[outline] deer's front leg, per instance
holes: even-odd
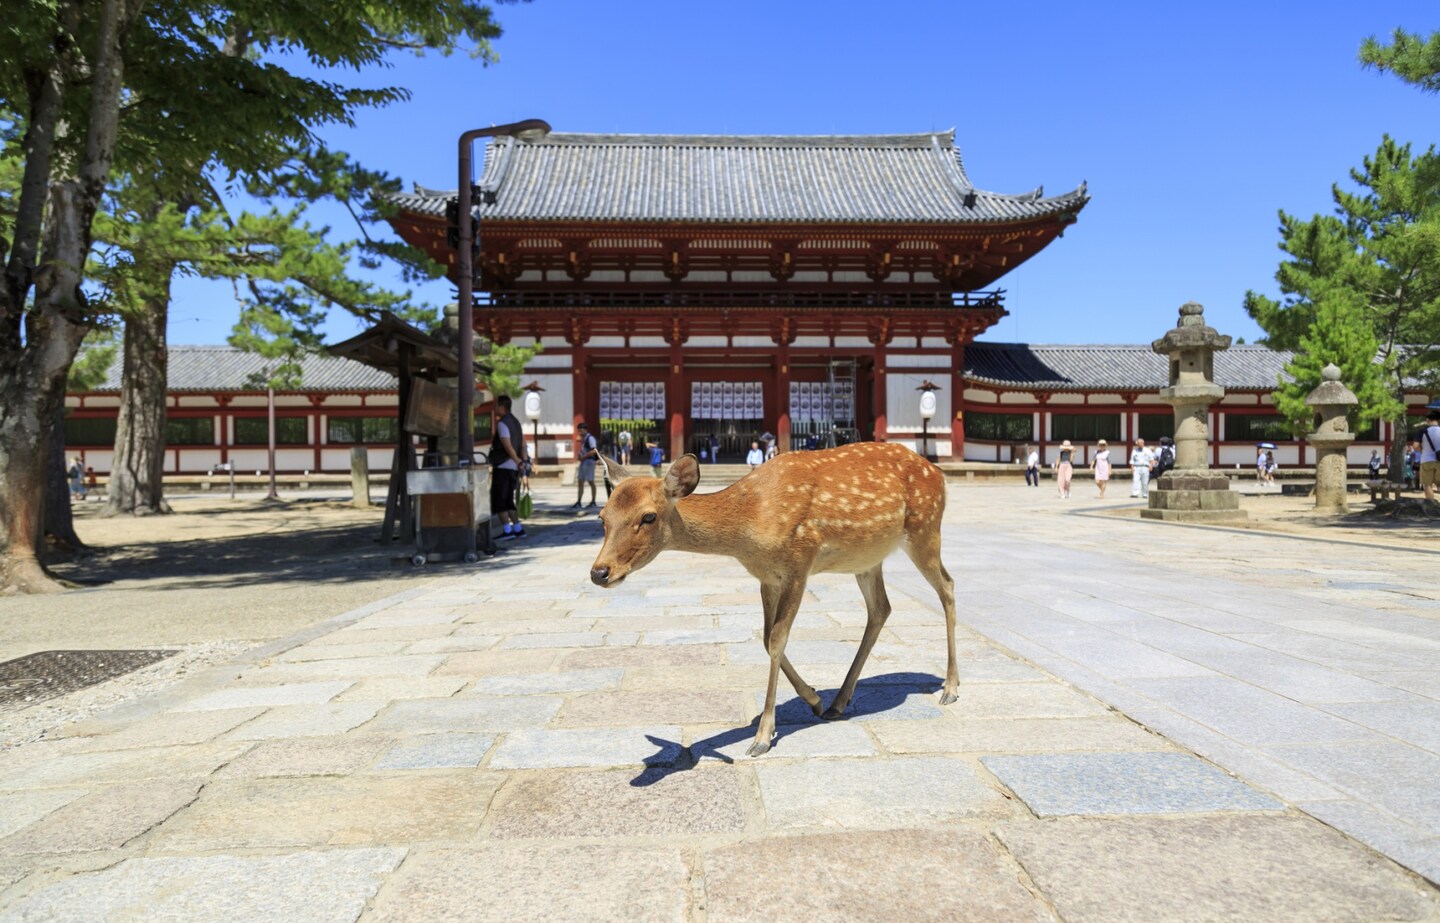
[[[775,730],[775,709],[778,678],[785,660],[784,651],[788,636],[804,592],[805,580],[801,578],[775,588],[775,604],[772,619],[767,617],[766,645],[770,658],[770,666],[765,704],[759,723],[755,739],[747,754],[754,757],[764,754],[770,749]]]
[[[801,677],[786,656],[782,653],[780,664],[782,670],[802,700],[806,702],[817,716],[823,712],[823,703],[815,689]],[[780,589],[761,583],[762,602],[764,609],[764,628],[763,639],[768,651],[769,641],[775,621],[775,615]]]

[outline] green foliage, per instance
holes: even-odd
[[[1314,429],[1315,409],[1305,403],[1305,399],[1322,381],[1322,370],[1333,362],[1341,371],[1340,381],[1354,393],[1359,401],[1351,420],[1352,430],[1361,431],[1377,420],[1394,419],[1404,413],[1404,406],[1387,388],[1382,368],[1373,361],[1379,349],[1375,334],[1365,315],[1365,305],[1355,292],[1337,289],[1322,296],[1316,305],[1316,318],[1299,342],[1299,348],[1285,370],[1291,380],[1281,378],[1273,396],[1277,409],[1289,420],[1292,434],[1300,437]]]
[[[1440,32],[1434,32],[1427,38],[1398,28],[1391,34],[1392,44],[1385,45],[1372,35],[1362,43],[1359,58],[1365,66],[1392,73],[1404,81],[1432,93],[1440,92]]]
[[[1333,187],[1335,213],[1304,220],[1280,212],[1281,250],[1288,254],[1275,275],[1283,297],[1277,301],[1251,291],[1246,296],[1245,309],[1267,333],[1262,342],[1279,349],[1317,349],[1346,372],[1345,383],[1362,397],[1361,419],[1395,418],[1397,401],[1407,389],[1435,379],[1440,368],[1440,158],[1433,148],[1413,158],[1409,145],[1399,145],[1387,136],[1373,156],[1366,157],[1361,168],[1350,172],[1356,191]],[[1361,364],[1373,364],[1391,398],[1386,402],[1359,394],[1366,380],[1359,370]],[[1333,335],[1326,329],[1335,322],[1366,327],[1372,340],[1346,329]]]
[[[68,373],[66,389],[73,392],[87,392],[93,390],[105,381],[117,355],[119,345],[112,330],[105,328],[97,328],[86,337]]]
[[[497,396],[506,395],[516,399],[522,392],[521,379],[524,368],[534,356],[543,351],[543,345],[539,343],[529,346],[513,344],[490,345],[488,354],[482,360],[493,369],[486,379],[486,388]]]

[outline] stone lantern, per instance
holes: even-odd
[[[1203,521],[1244,518],[1246,514],[1239,509],[1239,495],[1231,491],[1228,477],[1208,471],[1209,438],[1208,409],[1225,395],[1225,390],[1214,382],[1213,357],[1216,351],[1228,349],[1233,340],[1205,324],[1202,305],[1191,301],[1180,307],[1178,325],[1152,344],[1152,351],[1169,357],[1169,386],[1158,391],[1160,400],[1173,406],[1175,426],[1175,469],[1163,475],[1150,491],[1148,509],[1141,511],[1144,518],[1181,521]]]
[[[1322,370],[1322,382],[1305,398],[1305,403],[1314,409],[1319,417],[1318,429],[1305,437],[1316,450],[1316,472],[1315,505],[1317,510],[1344,512],[1347,508],[1347,468],[1346,451],[1357,437],[1349,429],[1348,410],[1358,404],[1358,398],[1340,382],[1340,370],[1332,363]]]

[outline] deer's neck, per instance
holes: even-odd
[[[678,501],[675,508],[677,515],[672,524],[670,547],[679,550],[736,557],[734,542],[737,530],[745,528],[753,517],[753,510],[741,508],[746,506],[735,498],[726,496],[734,491],[727,490],[712,494],[694,494]]]

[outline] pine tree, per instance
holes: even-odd
[[[1275,275],[1283,297],[1277,301],[1251,291],[1245,297],[1245,309],[1267,334],[1262,341],[1276,349],[1305,349],[1306,338],[1327,350],[1349,349],[1345,356],[1331,351],[1327,358],[1347,372],[1346,384],[1359,396],[1369,373],[1357,372],[1362,364],[1372,364],[1390,398],[1383,401],[1370,389],[1359,408],[1362,419],[1386,418],[1395,423],[1397,439],[1392,449],[1392,470],[1399,470],[1398,452],[1407,427],[1402,403],[1406,392],[1433,385],[1440,376],[1440,158],[1433,147],[1413,158],[1409,145],[1401,145],[1386,136],[1374,155],[1350,173],[1357,190],[1332,187],[1335,212],[1305,220],[1280,212],[1281,250],[1288,254]],[[1341,326],[1352,323],[1367,327],[1373,339],[1328,334],[1337,317]],[[1331,304],[1323,318],[1320,308]]]
[[[1440,92],[1440,32],[1434,32],[1427,38],[1397,28],[1392,34],[1392,43],[1386,46],[1373,36],[1366,39],[1361,45],[1360,60],[1365,66],[1393,73],[1401,79],[1431,93]]]
[[[1364,305],[1352,291],[1341,290],[1319,297],[1315,306],[1315,318],[1299,341],[1298,347],[1272,395],[1277,408],[1290,422],[1293,433],[1299,437],[1314,430],[1315,411],[1304,400],[1322,381],[1322,370],[1332,363],[1341,369],[1340,381],[1355,394],[1359,401],[1350,421],[1353,431],[1362,431],[1378,420],[1393,419],[1405,410],[1385,385],[1381,368],[1374,361],[1378,346],[1373,330],[1364,315]]]

